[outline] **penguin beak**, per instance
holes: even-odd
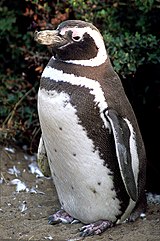
[[[58,44],[62,43],[62,38],[59,34],[58,30],[45,30],[43,31],[38,31],[40,32],[36,31],[34,34],[34,40],[38,42],[39,44],[46,45],[60,45]]]

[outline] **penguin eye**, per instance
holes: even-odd
[[[80,41],[82,37],[77,35],[73,36],[75,35],[72,35],[72,40],[76,42]]]

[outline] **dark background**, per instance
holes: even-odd
[[[41,74],[51,55],[50,50],[36,44],[33,36],[35,30],[50,29],[56,28],[59,23],[68,19],[79,19],[89,21],[98,27],[103,36],[114,68],[121,78],[127,95],[132,105],[136,115],[144,141],[146,149],[148,161],[147,166],[147,191],[160,193],[160,155],[159,151],[160,145],[160,51],[159,45],[160,43],[160,5],[157,1],[147,0],[117,1],[100,1],[96,0],[82,1],[67,0],[53,1],[22,0],[20,1],[2,0],[0,4],[0,42],[1,46],[0,57],[0,79],[1,83],[0,88],[0,125],[0,142],[4,145],[11,145],[15,144],[20,146],[27,145],[28,152],[37,152],[39,138],[41,133],[37,113],[37,93]]]

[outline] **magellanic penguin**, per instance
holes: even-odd
[[[46,30],[35,33],[35,39],[38,43],[52,47],[53,55],[42,73],[38,95],[38,111],[42,135],[38,151],[38,155],[42,159],[47,157],[54,182],[62,209],[49,217],[49,223],[53,224],[61,222],[70,223],[75,220],[79,220],[86,225],[81,228],[81,236],[85,236],[95,234],[99,234],[108,228],[113,226],[126,220],[135,220],[141,213],[145,211],[146,204],[145,197],[145,184],[146,156],[143,142],[134,112],[127,98],[121,83],[120,79],[114,70],[109,59],[102,36],[97,28],[90,23],[78,20],[68,20],[60,24],[56,30]]]

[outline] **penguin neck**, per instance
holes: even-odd
[[[103,63],[98,66],[85,66],[80,64],[76,64],[59,60],[60,59],[54,59],[56,58],[52,57],[49,62],[47,66],[57,70],[60,70],[67,74],[73,74],[76,76],[81,77],[85,77],[99,81],[101,79],[106,79],[106,73],[108,73],[108,74],[113,72],[113,69],[110,63],[110,61],[108,57]]]

